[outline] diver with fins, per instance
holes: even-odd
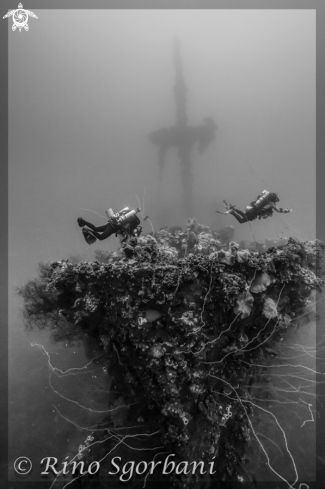
[[[274,211],[281,213],[287,213],[292,212],[292,209],[287,209],[275,206],[278,201],[279,203],[279,199],[276,193],[270,192],[266,190],[263,190],[254,201],[249,204],[246,208],[244,212],[236,208],[236,206],[229,204],[225,199],[223,202],[226,208],[226,212],[222,213],[223,212],[215,211],[222,214],[232,214],[236,218],[239,223],[243,223],[254,220],[257,218],[261,219],[261,218],[265,219],[272,216]]]
[[[79,227],[83,227],[82,232],[85,239],[88,244],[93,244],[98,239],[99,241],[106,239],[115,233],[116,236],[120,236],[121,241],[124,242],[131,236],[140,236],[142,229],[140,225],[140,220],[136,214],[141,211],[139,207],[135,210],[131,210],[127,207],[115,214],[111,208],[105,211],[109,221],[105,225],[96,227],[91,223],[86,221],[80,217],[77,220]]]

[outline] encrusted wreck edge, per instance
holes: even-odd
[[[30,321],[45,324],[49,320],[64,333],[76,334],[80,329],[95,338],[105,357],[105,367],[124,394],[123,399],[116,400],[123,406],[141,402],[139,433],[148,433],[149,426],[159,426],[159,447],[175,455],[175,461],[202,461],[206,464],[214,462],[214,474],[171,473],[169,483],[180,488],[209,487],[209,481],[236,480],[241,472],[240,465],[245,457],[245,446],[251,435],[249,416],[252,411],[252,393],[250,388],[258,379],[262,369],[252,364],[263,364],[290,327],[295,326],[311,311],[311,293],[324,285],[318,274],[324,246],[320,241],[302,242],[290,238],[287,244],[258,252],[242,249],[234,242],[223,243],[208,229],[200,230],[196,222],[196,229],[189,228],[185,234],[178,228],[172,232],[166,230],[129,242],[120,252],[105,253],[105,263],[98,261],[73,264],[67,260],[57,261],[44,268],[38,280],[29,282],[21,291],[25,301],[25,315]],[[117,410],[108,417],[115,427],[122,424],[126,427],[134,423],[132,410],[123,408],[123,415]],[[95,453],[89,449],[84,459],[96,460]],[[93,436],[99,441],[106,435],[95,431]],[[150,453],[149,461],[153,459],[155,451]]]

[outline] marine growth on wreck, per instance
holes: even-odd
[[[96,251],[96,261],[73,263],[68,260],[55,261],[43,269],[39,278],[28,283],[21,291],[25,301],[25,315],[31,323],[44,324],[51,320],[59,330],[85,331],[94,338],[104,355],[105,367],[113,379],[112,387],[127,393],[122,397],[117,396],[108,418],[112,423],[107,431],[95,430],[80,449],[78,458],[87,464],[102,458],[107,463],[115,456],[114,447],[130,434],[126,441],[130,446],[136,432],[139,446],[148,448],[142,460],[164,460],[171,453],[178,469],[160,478],[168,482],[166,487],[188,488],[195,487],[217,487],[217,481],[241,481],[247,443],[256,435],[251,422],[254,411],[254,398],[252,387],[263,373],[263,363],[277,352],[277,346],[289,328],[295,327],[309,314],[313,291],[321,291],[320,264],[324,246],[319,240],[303,242],[290,238],[286,244],[258,250],[231,241],[234,228],[226,228],[218,232],[189,218],[185,231],[179,226],[131,239],[115,252]],[[191,471],[191,463],[200,461],[207,467],[213,463],[213,469],[201,475],[200,470]],[[141,416],[135,421],[133,404],[142,406]],[[145,479],[148,484],[153,477],[149,474]],[[120,427],[128,428],[121,434]]]

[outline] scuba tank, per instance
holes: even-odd
[[[129,207],[125,207],[125,208],[115,214],[111,208],[106,211],[105,212],[107,216],[113,223],[119,227],[124,227],[132,221],[134,220],[134,216],[135,216],[137,212],[136,210],[132,210],[130,211]]]
[[[118,228],[115,236],[120,235],[121,243],[125,242],[131,236],[135,236],[134,232],[139,224],[140,224],[140,220],[136,214],[138,210],[129,210],[129,208],[126,208],[121,211],[117,213],[115,217]],[[138,228],[137,235],[139,236],[141,232]]]
[[[124,213],[123,211],[130,210],[127,208],[119,212],[118,215],[117,219],[118,225],[124,227],[132,221],[133,221],[135,214],[136,216],[136,211],[134,210],[129,211]],[[123,213],[121,216],[122,211]]]
[[[126,214],[129,210],[128,206],[120,211],[115,215],[113,210],[110,208],[106,211],[105,212],[108,218],[117,218],[122,215]]]
[[[125,207],[120,211],[115,214],[111,208],[106,211],[105,212],[108,218],[109,222],[113,227],[115,231],[117,237],[117,234],[122,234],[123,236],[125,232],[127,232],[127,227],[131,226],[129,231],[137,226],[140,222],[139,218],[136,215],[139,209],[130,211],[129,207]]]
[[[106,211],[105,212],[108,218],[109,219],[115,216],[114,212],[113,212],[112,208],[110,208]]]
[[[123,216],[128,213],[129,209],[130,211],[129,207],[126,207],[124,208],[115,215],[119,216]]]
[[[267,203],[270,192],[266,190],[262,190],[264,191],[260,194],[259,195],[254,203],[252,203],[252,204],[255,208],[259,210],[263,208],[266,203]]]

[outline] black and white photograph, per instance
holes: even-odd
[[[319,217],[322,191],[321,121],[322,105],[320,58],[324,39],[317,2],[228,2],[155,2],[53,2],[6,2],[1,5],[1,37],[6,40],[3,79],[3,237],[3,318],[3,397],[5,430],[0,476],[5,488],[58,489],[142,489],[323,489],[325,477],[325,345],[324,268],[325,228]]]

